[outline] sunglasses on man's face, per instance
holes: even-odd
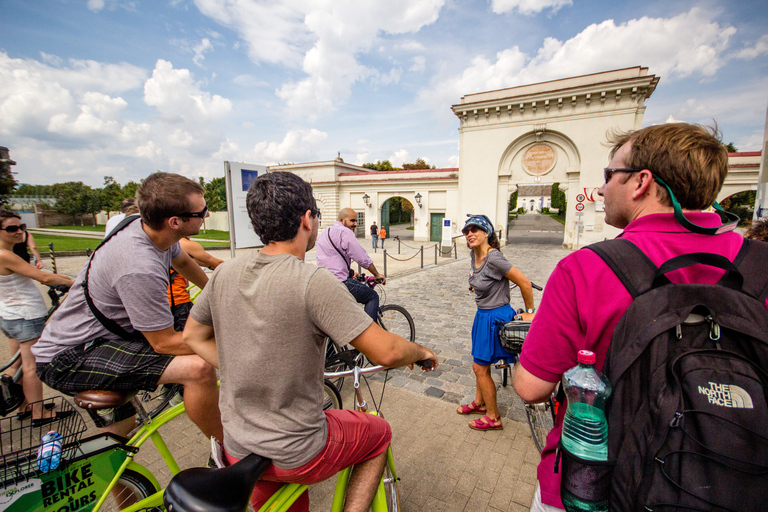
[[[608,183],[615,172],[621,172],[632,173],[641,172],[643,169],[623,168],[604,168],[604,177],[605,183]]]
[[[9,233],[15,233],[19,231],[25,231],[27,227],[27,225],[23,223],[17,226],[15,225],[8,226],[4,228],[0,228],[0,229],[4,230]]]
[[[178,214],[175,216],[186,218],[203,218],[207,217],[208,209],[207,204],[202,211],[198,212],[189,212]]]

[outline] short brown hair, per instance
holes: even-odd
[[[612,145],[611,158],[626,143],[631,143],[631,150],[624,163],[628,168],[649,170],[669,186],[682,208],[692,210],[704,210],[714,203],[728,172],[728,156],[726,148],[720,140],[717,128],[684,123],[670,123],[661,125],[650,126],[637,131],[610,133],[607,141]],[[671,201],[665,188],[659,187],[659,200],[667,206],[671,206]]]
[[[200,184],[179,174],[167,173],[158,171],[145,178],[137,189],[136,194],[139,210],[143,222],[153,229],[161,230],[165,220],[173,216],[190,212],[190,206],[189,196],[195,194],[204,195],[205,190]]]
[[[5,208],[0,208],[0,227],[5,221],[5,219],[12,218],[21,219],[21,216],[17,213],[12,211]]]

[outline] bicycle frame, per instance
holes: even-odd
[[[147,468],[133,461],[135,455],[147,440],[152,440],[173,476],[181,470],[157,429],[186,411],[183,403],[170,408],[149,423],[141,426],[127,442],[112,434],[99,434],[77,442],[79,455],[60,468],[33,478],[28,478],[13,486],[9,486],[0,492],[0,511],[15,512],[32,512],[55,511],[80,512],[100,510],[110,493],[127,469],[139,474],[148,480],[159,491],[123,509],[123,512],[137,512],[146,508],[163,506],[162,498],[164,491],[155,477]],[[104,489],[98,497],[99,489]]]
[[[284,512],[308,489],[309,485],[293,484],[286,484],[270,497],[258,512]],[[359,389],[359,376],[364,374],[371,373],[385,369],[381,366],[362,368],[356,366],[353,370],[329,373],[324,374],[326,378],[332,378],[350,376],[354,376],[355,380],[354,385],[356,396],[356,409],[369,414],[379,414],[375,411],[368,411],[366,401],[362,398],[362,394]],[[337,480],[332,503],[331,512],[342,512],[348,484],[352,468],[348,467],[340,471],[337,475]],[[378,485],[378,488],[371,505],[372,512],[387,512],[385,485],[385,480],[383,476]],[[391,445],[387,449],[387,465],[394,481],[398,481]]]

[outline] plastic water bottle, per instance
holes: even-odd
[[[605,376],[594,368],[595,355],[592,351],[580,350],[577,359],[579,364],[566,372],[563,377],[563,388],[568,400],[561,438],[563,446],[573,454],[583,459],[597,461],[606,461],[608,457],[607,441],[608,427],[605,415],[605,403],[611,392],[611,385]],[[592,512],[608,510],[608,500],[598,502],[583,500],[562,489],[561,498],[568,511],[587,511]]]
[[[41,438],[42,443],[37,453],[37,463],[38,469],[42,472],[46,472],[57,469],[60,463],[62,451],[62,437],[57,431],[50,431]]]

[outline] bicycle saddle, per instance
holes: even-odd
[[[271,463],[271,459],[251,454],[232,465],[221,469],[209,468],[192,468],[184,470],[174,476],[166,488],[163,499],[167,510],[171,512],[245,512],[257,480]]]
[[[76,393],[74,397],[76,405],[82,408],[89,409],[99,409],[120,407],[131,400],[139,391],[122,391],[100,390],[87,390]]]

